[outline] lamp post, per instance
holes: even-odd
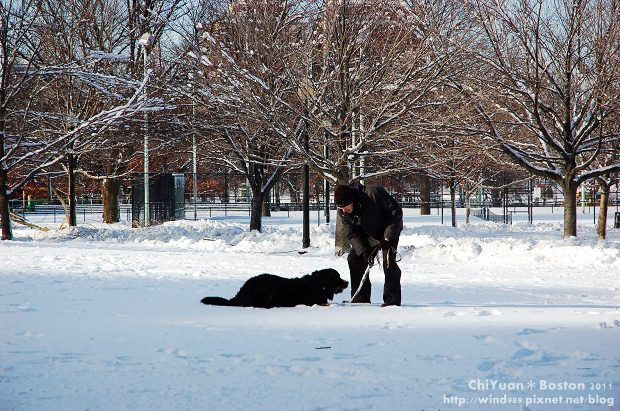
[[[330,187],[329,180],[325,179],[324,180],[324,212],[326,223],[328,226],[330,223]],[[324,146],[324,157],[327,161],[328,155],[328,147],[326,143]]]
[[[150,211],[149,202],[150,198],[149,185],[149,160],[148,151],[149,147],[148,124],[148,116],[145,111],[144,118],[145,122],[144,137],[144,226],[150,226]],[[148,74],[148,50],[152,45],[154,41],[154,37],[148,32],[143,34],[139,40],[139,44],[142,46],[144,69],[144,77],[146,78]],[[146,92],[146,86],[145,88],[145,94]]]
[[[303,167],[303,195],[302,218],[303,222],[302,233],[302,248],[306,248],[310,247],[309,209],[309,162],[306,160]],[[310,99],[316,93],[310,81],[310,77],[307,79],[303,79],[297,91],[299,96],[304,102],[304,113],[303,150],[307,154],[309,150],[309,126],[307,118],[308,113],[307,106]]]
[[[191,87],[192,91],[192,152],[193,174],[193,186],[194,208],[194,220],[197,221],[197,156],[196,135],[195,126],[194,128],[195,120],[195,114],[196,116],[195,107],[196,103],[195,102],[194,87],[193,82]],[[193,76],[190,72],[190,79],[193,80]]]
[[[306,160],[303,167],[303,175],[304,179],[303,188],[303,220],[302,247],[306,248],[310,247],[309,210],[309,168],[308,161]],[[308,126],[306,123],[306,128],[304,132],[304,138],[303,147],[305,152],[307,153],[309,149],[309,143]]]

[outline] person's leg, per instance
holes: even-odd
[[[359,286],[364,273],[369,263],[361,256],[360,256],[352,249],[348,255],[348,263],[350,271],[351,289],[351,297],[353,297]],[[369,277],[368,277],[359,293],[353,302],[358,303],[370,303],[371,299],[371,285]]]
[[[383,250],[383,267],[385,275],[385,279],[383,295],[384,305],[401,305],[401,284],[400,286],[401,271],[395,260],[396,260],[396,250],[393,249],[388,250]]]

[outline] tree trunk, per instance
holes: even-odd
[[[598,239],[603,241],[606,237],[606,235],[608,208],[608,203],[610,190],[610,186],[604,182],[600,182],[601,190],[602,190],[600,200],[600,207],[598,219],[597,231]]]
[[[563,182],[564,200],[564,231],[563,238],[576,237],[577,217],[576,219],[577,203],[576,197],[577,193],[577,184],[572,179]]]
[[[76,198],[76,183],[75,179],[76,179],[74,170],[75,166],[75,161],[73,153],[68,154],[68,166],[69,188],[69,226],[77,226]]]
[[[345,234],[344,227],[341,219],[337,214],[336,220],[335,243],[335,255],[339,256],[343,255],[351,250],[351,247]],[[345,185],[348,183],[346,182],[338,182],[338,185]],[[337,185],[333,188],[337,187]]]
[[[263,217],[270,217],[271,215],[271,207],[270,196],[270,192],[266,192],[265,194],[264,192],[261,213]]]
[[[12,240],[12,233],[9,206],[8,185],[8,171],[6,162],[2,161],[0,164],[0,214],[1,236],[1,240]],[[5,121],[7,109],[6,101],[7,97],[7,84],[3,82],[2,86],[0,89],[0,159],[4,158],[5,154],[5,143],[6,121]]]
[[[323,190],[324,208],[323,213],[325,218],[325,222],[328,226],[330,223],[330,184],[329,182],[326,178],[323,182]]]
[[[262,227],[262,217],[263,197],[263,193],[260,192],[260,189],[254,189],[253,187],[252,191],[253,195],[251,203],[250,220],[250,231],[254,230],[261,231]]]
[[[426,174],[419,174],[419,183],[421,206],[420,211],[420,215],[431,215],[431,195],[430,190],[431,186],[430,177]]]
[[[228,171],[224,171],[224,180],[222,200],[223,203],[229,203],[229,175]]]
[[[293,174],[295,175],[289,175],[289,176],[285,181],[288,187],[289,195],[291,203],[299,204],[301,201],[299,197],[299,193],[296,189],[295,187],[298,187],[298,179],[297,175]]]
[[[455,201],[456,197],[456,190],[455,183],[451,182],[450,185],[450,191],[451,213],[451,223],[452,227],[456,227],[457,226],[456,221],[456,205]]]
[[[12,240],[12,234],[10,218],[9,207],[9,197],[7,193],[7,173],[3,166],[0,163],[0,224],[2,228],[1,240]]]
[[[261,231],[262,229],[262,219],[265,202],[269,207],[269,195],[275,184],[277,184],[281,177],[283,170],[282,168],[274,169],[272,176],[265,180],[265,170],[260,166],[257,170],[256,165],[250,165],[246,177],[247,183],[251,190],[252,194],[250,216],[250,231],[254,230]]]
[[[471,211],[470,204],[471,193],[470,192],[469,187],[466,187],[465,196],[465,204],[466,210],[465,219],[465,223],[468,224],[470,223],[470,215]]]
[[[339,256],[343,255],[351,250],[351,247],[345,235],[344,226],[339,216],[337,216],[336,221],[335,244],[335,255]]]
[[[303,185],[303,210],[302,245],[303,248],[308,248],[310,245],[310,209],[309,173],[309,167],[307,163],[303,167],[304,180]],[[304,148],[307,152],[308,148],[308,137],[306,133]]]
[[[122,182],[118,179],[112,178],[107,178],[102,181],[101,188],[103,203],[103,223],[116,223],[120,221],[120,212],[118,202],[118,196]]]

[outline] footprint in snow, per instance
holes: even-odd
[[[309,362],[313,362],[320,361],[321,359],[320,357],[316,357],[308,356],[310,357],[305,357],[293,358],[292,361],[298,361]]]
[[[12,307],[10,310],[6,311],[1,311],[1,313],[22,313],[37,312],[38,310],[29,305],[19,304],[11,304],[8,306]]]
[[[39,333],[28,331],[23,331],[15,334],[16,336],[23,337],[33,338],[36,337],[43,337],[44,335]]]
[[[526,335],[539,333],[543,333],[547,332],[544,330],[540,330],[528,328],[525,328],[516,335]]]
[[[605,321],[604,322],[600,322],[599,325],[600,328],[610,328],[608,329],[620,327],[620,321],[616,320],[614,320],[613,324],[609,323]]]
[[[398,322],[396,323],[391,323],[387,322],[382,328],[388,330],[400,329],[405,328],[405,324],[403,323]]]
[[[168,347],[170,348],[165,348],[159,349],[159,353],[160,352],[179,358],[187,358],[189,354],[185,351],[174,348]]]
[[[480,371],[486,372],[491,370],[497,363],[497,361],[492,361],[488,360],[490,361],[484,361],[479,364],[477,368]]]
[[[497,340],[494,336],[487,334],[484,334],[480,335],[474,335],[473,337],[478,340],[482,342],[489,343],[496,342]]]
[[[459,311],[451,311],[447,312],[442,316],[447,317],[464,316],[466,313],[467,312]]]
[[[478,313],[478,316],[496,316],[504,314],[499,310],[483,310]]]
[[[523,358],[531,356],[537,352],[526,348],[521,348],[510,357],[514,360]]]

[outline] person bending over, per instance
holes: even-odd
[[[348,263],[350,271],[351,287],[351,294],[353,298],[358,288],[364,273],[368,266],[373,264],[373,260],[379,249],[382,250],[385,279],[382,307],[401,304],[401,288],[400,283],[401,271],[396,262],[396,252],[400,234],[403,228],[402,217],[402,208],[397,202],[382,186],[370,186],[366,187],[358,183],[353,183],[348,185],[338,185],[335,190],[334,198],[337,208],[337,213],[343,224],[346,237],[352,248],[348,255]],[[368,277],[353,303],[371,303],[371,284]]]

